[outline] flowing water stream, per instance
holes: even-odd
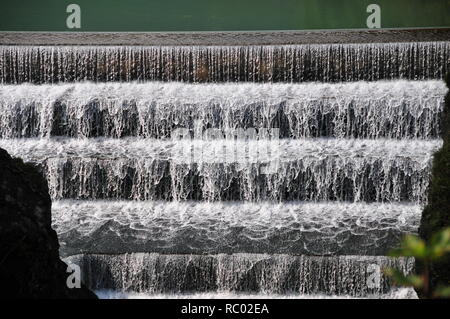
[[[229,297],[324,298],[412,298],[416,293],[406,289],[394,289],[380,270],[393,265],[408,274],[414,267],[414,259],[385,257],[389,250],[397,245],[404,234],[416,233],[429,184],[432,154],[441,147],[440,117],[447,89],[441,78],[450,70],[450,42],[418,42],[414,43],[244,46],[0,46],[0,148],[37,165],[47,179],[52,200],[53,226],[58,234],[63,258],[81,267],[84,281],[102,297]]]

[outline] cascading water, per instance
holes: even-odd
[[[404,78],[413,80],[442,78],[449,70],[450,42],[418,42],[418,43],[330,44],[268,46],[161,46],[157,47],[121,46],[6,46],[0,47],[0,83],[49,83],[83,81],[177,81],[200,82],[233,82],[240,81],[263,82],[294,82],[313,81],[332,82],[365,80],[370,81]]]
[[[438,137],[439,118],[443,105],[443,96],[447,88],[442,81],[378,81],[371,83],[361,82],[341,84],[247,84],[213,84],[207,85],[151,82],[147,83],[105,83],[99,84],[85,83],[54,85],[4,85],[0,94],[0,138],[43,137],[61,135],[75,137],[115,137],[136,136],[150,138],[169,138],[176,128],[193,128],[196,120],[200,129],[213,128],[224,130],[243,128],[279,128],[280,137],[289,138],[329,137],[344,138],[362,138],[429,139]]]
[[[405,272],[411,272],[415,261],[411,258],[391,259],[387,257],[348,256],[324,257],[281,255],[238,254],[230,255],[168,255],[135,253],[116,256],[92,255],[87,257],[76,255],[66,259],[81,266],[88,279],[85,281],[93,288],[129,290],[138,292],[161,293],[179,293],[185,291],[230,291],[241,292],[252,291],[267,294],[299,293],[304,294],[324,294],[337,295],[342,294],[359,296],[371,293],[385,293],[391,287],[384,277],[378,288],[371,288],[366,285],[371,273],[366,265],[375,265],[381,267],[395,267]]]
[[[383,275],[375,287],[366,285],[372,272],[393,265],[406,273],[413,270],[413,259],[384,257],[405,233],[416,233],[429,181],[432,154],[441,146],[439,123],[446,89],[441,79],[450,68],[450,42],[410,43],[215,47],[105,47],[0,46],[0,145],[13,155],[37,164],[47,178],[53,203],[53,224],[61,243],[61,253],[67,260],[81,266],[85,282],[95,290],[111,289],[119,293],[171,294],[200,293],[216,294],[253,293],[276,295],[391,296],[391,283]],[[348,83],[296,83],[312,81]],[[183,83],[179,82],[229,82],[225,83]]]
[[[130,251],[148,251],[175,254],[208,254],[242,252],[240,253],[326,255],[384,255],[390,247],[395,246],[404,233],[416,233],[420,220],[420,206],[412,204],[396,204],[332,202],[313,203],[301,202],[276,203],[268,202],[249,203],[233,202],[216,202],[212,203],[192,201],[178,202],[154,201],[86,201],[64,200],[53,203],[53,226],[58,233],[63,257],[83,253],[106,253],[111,254],[126,253]]]
[[[0,145],[28,161],[38,163],[49,181],[50,193],[54,199],[72,198],[85,199],[186,200],[235,200],[258,201],[264,200],[353,201],[410,201],[420,203],[424,202],[429,179],[431,154],[441,146],[441,141],[344,140],[330,139],[284,139],[277,141],[228,141],[222,140],[206,141],[190,140],[186,142],[128,138],[119,140],[113,139],[60,139],[44,140],[34,139],[2,140]],[[277,153],[260,154],[265,144],[277,148]],[[273,163],[275,171],[266,175],[261,166]],[[233,153],[229,158],[221,156],[223,150],[245,150]]]

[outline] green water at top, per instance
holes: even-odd
[[[381,28],[446,27],[450,27],[450,0],[245,0],[67,0],[19,0],[11,1],[3,0],[0,9],[0,31],[205,31],[247,31],[270,30],[341,29],[367,28],[366,19],[371,14],[366,11],[368,5],[374,3],[381,7]],[[81,7],[81,29],[68,29],[66,22],[68,15],[65,8],[73,2]]]

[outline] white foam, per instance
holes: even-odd
[[[195,120],[201,128],[214,127],[226,130],[251,127],[262,128],[279,127],[283,136],[296,138],[325,136],[371,138],[387,137],[394,138],[430,138],[438,136],[440,112],[443,108],[444,96],[447,91],[444,82],[435,80],[421,81],[391,81],[340,83],[333,84],[319,83],[291,84],[286,83],[264,84],[243,83],[205,84],[162,83],[158,82],[140,83],[83,83],[52,85],[0,85],[0,136],[9,137],[50,136],[58,133],[81,138],[101,135],[113,137],[136,135],[143,137],[169,137],[175,128],[192,128]]]
[[[417,232],[421,214],[421,207],[413,204],[349,203],[330,202],[324,203],[292,202],[282,203],[263,202],[259,203],[237,202],[161,202],[142,201],[138,202],[120,201],[82,201],[67,200],[53,202],[52,207],[53,228],[57,231],[63,255],[85,252],[98,253],[120,253],[137,251],[175,253],[228,253],[243,252],[274,253],[281,252],[299,254],[324,255],[339,254],[384,254],[392,247],[398,244],[402,235]]]
[[[377,295],[370,295],[362,297],[356,297],[348,295],[319,295],[315,294],[311,295],[299,294],[259,294],[237,293],[204,293],[182,294],[156,294],[125,292],[110,290],[96,290],[95,293],[100,299],[418,299],[417,293],[411,288],[396,288],[398,289],[393,289],[388,293]]]

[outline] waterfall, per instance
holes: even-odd
[[[179,143],[151,139],[93,140],[81,140],[41,141],[33,140],[3,140],[6,148],[14,155],[39,164],[47,178],[52,198],[101,199],[105,198],[143,200],[202,200],[206,201],[227,200],[259,201],[263,200],[352,201],[410,201],[420,203],[424,202],[429,181],[431,154],[441,146],[441,141],[409,141],[371,140],[337,141],[333,139],[293,140],[281,140],[276,144],[278,157],[271,157],[271,153],[253,158],[246,152],[235,154],[228,163],[225,157],[217,157],[217,150],[225,149],[240,150],[251,142],[216,141],[204,143],[196,140],[187,141],[196,147],[201,146],[199,151],[181,148]],[[260,167],[275,160],[275,171],[267,175]],[[192,153],[195,157],[185,157]]]
[[[215,128],[223,130],[255,128],[279,128],[280,137],[289,138],[329,137],[346,138],[393,138],[397,139],[414,138],[425,139],[436,138],[439,133],[439,118],[443,105],[443,98],[447,90],[442,81],[379,81],[370,83],[362,82],[339,84],[212,84],[206,85],[174,83],[109,83],[101,84],[85,83],[54,85],[23,85],[19,87],[12,85],[3,86],[0,92],[0,138],[44,137],[61,135],[80,138],[101,136],[118,138],[128,136],[137,136],[149,138],[169,138],[176,128],[186,128],[193,130],[196,122],[200,129]]]
[[[327,82],[350,81],[373,81],[387,79],[442,79],[449,70],[449,58],[450,46],[449,42],[420,42],[414,43],[330,44],[267,46],[126,46],[0,46],[0,83],[49,83],[83,81],[107,82],[116,81],[175,81],[198,82],[234,82],[239,81],[262,82],[292,82],[315,81]]]
[[[208,291],[231,292],[252,291],[270,294],[292,293],[311,294],[345,294],[353,296],[387,292],[390,287],[389,279],[382,277],[377,287],[367,286],[371,273],[369,269],[378,268],[395,267],[406,273],[412,272],[414,262],[413,258],[399,258],[355,256],[320,257],[306,256],[253,254],[215,255],[169,255],[135,253],[120,255],[75,255],[65,260],[80,265],[85,281],[92,290],[97,288],[154,293],[168,292],[175,293],[194,291]]]
[[[105,294],[145,294],[177,297],[185,294],[210,296],[237,295],[391,297],[396,290],[381,270],[394,266],[406,274],[413,271],[414,259],[386,257],[391,249],[399,245],[402,235],[417,233],[421,211],[426,202],[433,153],[442,146],[440,119],[447,90],[442,80],[450,68],[450,41],[440,42],[369,43],[238,46],[0,46],[0,146],[11,154],[37,166],[47,180],[52,201],[52,222],[60,241],[60,252],[67,262],[81,266],[83,280],[89,287]]]

